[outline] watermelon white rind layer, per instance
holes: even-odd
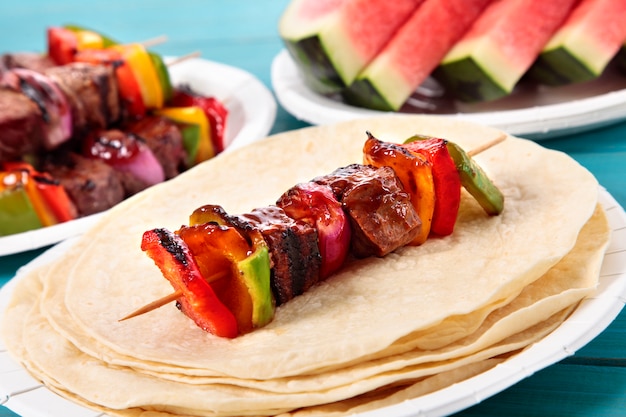
[[[357,75],[383,47],[399,26],[405,22],[422,0],[293,0],[282,15],[279,24],[279,33],[286,47],[303,76],[306,84],[317,93],[326,94],[337,92],[351,84]]]
[[[599,77],[609,63],[619,51],[626,39],[626,0],[582,0],[548,43],[529,72],[529,76],[541,83],[554,86],[586,81]]]

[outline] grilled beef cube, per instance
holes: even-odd
[[[262,208],[257,208],[246,214],[231,217],[231,221],[237,226],[243,229],[252,228],[259,230],[268,244],[272,263],[271,284],[277,306],[301,294],[320,281],[320,275],[321,257],[318,245],[317,232],[315,228],[303,222],[297,221],[287,216],[283,210],[275,205]]]
[[[102,161],[84,157],[74,153],[64,153],[51,158],[44,163],[43,170],[49,173],[61,183],[75,205],[80,216],[85,216],[107,210],[120,202],[124,199],[124,189],[119,175],[113,168]]]
[[[21,92],[8,88],[0,88],[0,161],[7,161],[21,158],[23,155],[33,153],[41,148],[44,137],[44,128],[41,110],[34,102]]]
[[[377,256],[381,257],[411,242],[419,232],[421,227],[421,222],[411,202],[409,194],[405,192],[393,169],[389,167],[376,168],[368,165],[354,164],[338,169],[327,175],[315,178],[314,182],[331,186],[337,200],[341,202],[344,209],[349,216],[352,228],[351,250],[353,255],[357,257]]]
[[[109,66],[80,63],[72,63],[67,65],[54,67],[46,70],[45,74],[52,78],[59,86],[65,94],[72,110],[72,115],[74,127],[74,133],[80,135],[91,129],[102,129],[117,121],[120,116],[120,104],[116,78],[113,68]]]
[[[168,179],[175,177],[184,169],[187,154],[183,145],[183,140],[181,132],[177,125],[169,119],[158,116],[147,116],[129,123],[123,129],[134,134],[144,140],[162,166],[165,174],[165,178]]]
[[[48,55],[34,52],[21,52],[19,53],[7,53],[0,56],[0,74],[4,71],[19,68],[27,69],[42,73],[48,69],[57,66]]]

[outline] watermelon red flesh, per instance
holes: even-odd
[[[361,106],[384,110],[398,110],[419,85],[427,78],[454,44],[467,30],[484,9],[493,0],[427,0],[414,13],[370,64],[359,75],[354,83],[343,93],[347,102]]]
[[[358,73],[381,49],[423,0],[321,0],[293,0],[282,16],[279,23],[279,33],[292,57],[303,74],[306,81],[316,92],[327,93],[337,91],[351,83]]]
[[[589,80],[599,76],[604,70],[610,61],[619,51],[626,40],[626,0],[582,0],[572,12],[565,22],[548,43],[531,70],[532,77],[541,82],[552,85],[558,85]]]
[[[499,98],[511,92],[518,81],[534,62],[545,45],[565,20],[578,0],[507,0],[492,2],[475,22],[471,28],[446,56],[435,73],[438,79],[460,98],[466,101],[489,100]]]

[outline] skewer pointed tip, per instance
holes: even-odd
[[[176,291],[159,299],[155,300],[124,317],[118,320],[118,323],[140,315],[147,313],[173,301],[174,301],[183,295],[182,291]]]

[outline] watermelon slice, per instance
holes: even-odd
[[[553,86],[585,81],[598,77],[618,52],[626,40],[626,0],[583,0],[573,11],[564,24],[550,40],[529,72],[529,76],[542,83]]]
[[[460,41],[453,47],[433,74],[456,98],[466,102],[493,100],[510,94],[519,80],[531,66],[552,36],[565,20],[577,1],[573,0],[502,0],[491,3]]]
[[[346,102],[363,107],[387,111],[397,111],[415,90],[430,75],[457,40],[458,41],[484,9],[493,0],[426,0],[414,13],[370,64],[358,76],[354,83],[342,92]]]
[[[356,76],[382,48],[401,25],[409,18],[411,14],[424,0],[293,0],[285,10],[279,22],[279,33],[286,47],[300,70],[307,85],[315,91],[323,94],[335,92],[352,83]]]

